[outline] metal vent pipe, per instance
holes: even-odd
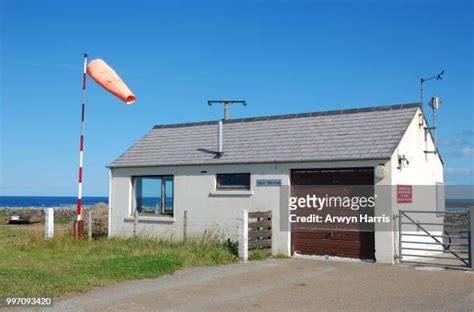
[[[223,124],[222,120],[219,120],[218,123],[218,153],[221,154],[223,153]]]

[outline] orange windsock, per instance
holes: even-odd
[[[91,61],[87,67],[87,72],[90,76],[93,79],[100,85],[108,91],[123,101],[127,104],[131,104],[135,102],[136,98],[134,94],[130,91],[126,84],[122,81],[118,74],[104,61],[100,59],[96,59]]]

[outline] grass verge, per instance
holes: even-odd
[[[262,261],[267,259],[268,257],[266,253],[262,250],[258,249],[251,252],[248,259],[251,261]]]
[[[68,235],[63,235],[47,241],[43,239],[42,233],[10,228],[6,226],[0,226],[0,286],[0,297],[16,297],[20,296],[29,297],[58,297],[71,292],[83,292],[95,287],[106,286],[117,282],[135,279],[157,277],[161,275],[171,273],[181,268],[196,266],[224,264],[235,262],[236,258],[225,245],[210,237],[190,239],[186,242],[162,241],[141,238],[121,239],[106,239],[75,241]]]

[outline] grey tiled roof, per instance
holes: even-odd
[[[117,159],[111,163],[109,167],[127,167],[150,166],[214,164],[249,163],[317,161],[340,160],[387,159],[391,156],[420,104],[399,105],[277,116],[225,120],[223,127],[223,145],[224,153],[219,158],[216,154],[217,146],[217,121],[155,126],[141,139]]]

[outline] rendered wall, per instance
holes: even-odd
[[[436,194],[436,183],[444,183],[443,170],[443,165],[438,154],[430,153],[435,150],[432,138],[425,130],[426,122],[417,113],[411,122],[398,147],[392,156],[391,161],[392,200],[393,213],[398,215],[400,210],[410,211],[411,210],[436,211],[437,207]],[[396,188],[397,185],[411,185],[413,192],[412,203],[397,203]],[[437,214],[415,214],[413,213],[408,216],[416,218],[415,221],[423,222],[442,223],[444,218]],[[402,246],[412,248],[441,249],[441,245],[405,244]],[[425,225],[424,227],[432,234],[441,234],[443,229],[441,226],[433,226]],[[424,232],[413,226],[409,226],[405,225],[403,232],[408,233],[420,234]],[[398,226],[394,234],[394,255],[398,255]],[[408,159],[409,164],[401,168],[398,163],[398,157],[403,155]],[[410,237],[409,241],[419,241],[434,242],[432,238],[414,237]],[[429,252],[410,250],[410,254],[429,254]]]
[[[238,219],[243,208],[252,211],[273,211],[273,254],[282,253],[290,256],[290,231],[280,231],[280,189],[289,193],[289,187],[265,186],[256,186],[256,179],[281,179],[282,185],[286,186],[290,184],[290,169],[318,168],[374,167],[384,161],[341,161],[333,162],[289,163],[269,164],[194,166],[156,167],[138,168],[116,168],[112,170],[111,187],[111,193],[110,236],[130,236],[133,232],[133,220],[131,216],[132,192],[131,177],[142,175],[174,175],[174,218],[140,218],[137,229],[138,234],[146,236],[163,236],[181,239],[183,234],[183,220],[184,210],[188,210],[187,234],[200,235],[206,230],[218,233],[223,237],[229,237],[233,240],[238,240]],[[216,191],[215,178],[216,173],[231,173],[234,172],[251,172],[251,191]]]

